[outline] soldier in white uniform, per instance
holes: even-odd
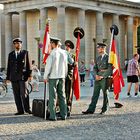
[[[67,67],[67,56],[64,50],[62,50],[59,46],[59,41],[61,41],[57,38],[50,38],[50,42],[51,44],[52,50],[47,60],[45,68],[44,79],[49,82],[49,103],[50,115],[49,120],[55,121],[56,119],[57,121],[56,114],[56,109],[55,111],[57,98],[58,96],[60,111],[60,115],[62,120],[65,120],[67,116],[67,107],[66,103],[65,88],[65,79],[67,75],[68,68]]]

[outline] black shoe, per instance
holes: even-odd
[[[120,103],[116,102],[113,104],[115,104],[115,108],[120,108],[124,106]]]
[[[32,111],[30,110],[24,112],[27,112],[25,113],[32,114]]]
[[[86,115],[89,114],[94,114],[94,112],[92,111],[87,111],[89,110],[85,111],[82,111],[82,113]]]
[[[18,112],[13,115],[23,115],[25,113],[23,112]]]
[[[101,111],[100,114],[102,115],[106,113],[106,111]]]
[[[53,119],[49,118],[50,121],[56,121],[56,119]]]
[[[131,97],[130,93],[128,91],[127,96],[130,97]]]
[[[135,93],[135,97],[139,96],[138,95],[138,93]]]
[[[70,115],[70,112],[67,112],[67,117],[70,117],[71,113]]]
[[[61,117],[60,112],[57,112],[56,115],[57,117]]]

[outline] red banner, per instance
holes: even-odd
[[[76,98],[76,100],[79,100],[80,98],[80,80],[79,76],[78,65],[76,65],[74,69],[74,79],[73,86],[74,94]],[[80,37],[78,33],[78,36],[76,46],[76,56],[75,61],[78,62],[80,50]]]

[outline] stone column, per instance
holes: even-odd
[[[27,25],[26,20],[26,12],[25,11],[21,11],[20,13],[19,11],[19,21],[20,19],[19,24],[19,32],[20,38],[21,38],[23,42],[22,45],[22,49],[28,50],[27,49],[27,27],[26,23]]]
[[[41,8],[40,11],[40,42],[43,43],[44,33],[45,33],[46,21],[48,17],[47,9],[45,8]]]
[[[61,39],[61,43],[64,44],[65,40],[65,7],[61,6],[59,7],[57,7],[57,37]]]
[[[131,59],[132,59],[133,55],[133,17],[129,16],[127,22],[127,55],[128,57],[126,58]]]
[[[103,22],[103,13],[99,11],[97,11],[96,14],[96,44],[99,42],[103,42],[103,25],[104,27]]]
[[[39,43],[43,43],[44,36],[46,25],[46,21],[48,17],[47,9],[45,8],[41,8],[40,11],[40,39],[38,43],[41,42]],[[42,67],[43,58],[42,53],[42,49],[38,48],[38,59],[39,57],[38,62],[38,64],[40,71],[41,69],[43,66]]]
[[[97,11],[96,14],[96,39],[95,43],[97,44],[99,42],[103,42],[103,25],[104,27],[103,20],[103,13],[99,11]],[[93,52],[96,52],[95,55],[95,59],[97,55],[98,55],[97,52],[97,50],[95,46],[95,51]]]
[[[11,52],[13,47],[12,42],[12,15],[13,14],[9,13],[5,15],[5,62],[6,66],[4,67],[7,67],[8,54]]]
[[[116,37],[115,35],[116,45],[117,52],[119,55],[121,67],[122,69],[124,66],[124,58],[125,60],[124,56],[124,52],[122,51],[124,51],[123,47],[125,46],[121,46],[121,45],[120,41],[121,43],[120,38],[121,32],[120,28],[119,15],[117,14],[113,14],[113,24],[114,24],[118,27],[119,31],[118,35]]]
[[[85,32],[85,10],[84,9],[80,9],[78,12],[78,26],[81,27]],[[85,60],[85,35],[80,41],[80,53],[79,58],[83,60]]]

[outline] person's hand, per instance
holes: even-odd
[[[28,81],[31,81],[32,80],[32,76],[30,76],[29,78],[28,76]]]
[[[6,84],[12,82],[9,80],[5,80],[4,83]]]
[[[103,76],[96,75],[95,78],[97,81],[98,81],[104,78],[103,77]]]
[[[49,81],[46,79],[44,79],[44,82],[47,83]]]
[[[78,67],[78,62],[76,60],[73,65],[74,67]]]

